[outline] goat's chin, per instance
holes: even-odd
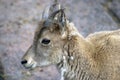
[[[33,69],[37,67],[37,64],[35,63],[31,64],[27,64],[23,66],[27,69]]]
[[[43,71],[43,67],[40,66],[36,64],[34,64],[28,67],[24,67],[27,69],[28,69],[28,70],[33,72],[34,71]]]

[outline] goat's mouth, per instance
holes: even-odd
[[[37,71],[35,70],[42,72],[43,70],[44,69],[35,64],[30,64],[32,65],[23,65],[24,67],[30,71]]]
[[[34,63],[30,63],[29,64],[27,63],[22,65],[27,69],[34,69],[37,65],[37,63],[35,62]]]
[[[33,69],[37,66],[36,63],[30,63],[32,64],[28,64],[22,65],[27,69]]]

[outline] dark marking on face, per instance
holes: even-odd
[[[38,40],[39,42],[39,39],[44,31],[45,31],[47,27],[42,27],[40,30],[35,33],[33,45],[34,45],[34,50],[36,51]]]

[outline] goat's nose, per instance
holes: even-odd
[[[21,64],[26,64],[27,62],[27,60],[23,60],[22,62],[21,60]]]

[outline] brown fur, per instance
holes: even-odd
[[[39,26],[35,34],[35,36],[34,41],[32,45],[28,50],[23,58],[23,60],[26,60],[30,63],[28,63],[23,66],[33,68],[36,66],[42,67],[47,66],[54,64],[56,65],[61,74],[61,80],[120,80],[120,30],[112,31],[106,31],[92,34],[85,38],[78,33],[78,32],[72,23],[67,22],[67,25],[63,34],[61,34],[61,30],[58,25],[53,24],[48,27],[44,28],[44,21],[41,21]],[[40,41],[45,38],[50,39],[51,41],[49,45],[43,45]],[[33,64],[32,66],[29,64]]]

